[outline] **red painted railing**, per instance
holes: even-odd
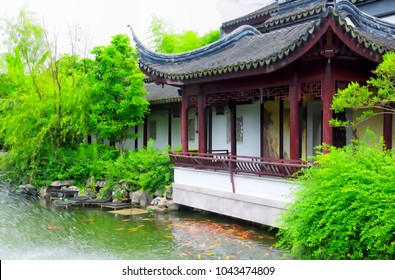
[[[204,169],[228,171],[232,174],[237,173],[241,174],[242,173],[254,174],[260,176],[265,176],[263,175],[287,178],[292,177],[296,172],[303,168],[308,168],[309,166],[306,162],[299,160],[291,160],[255,157],[243,156],[236,156],[218,153],[212,154],[188,153],[170,153],[169,155],[174,165],[180,167],[188,167],[198,169]]]

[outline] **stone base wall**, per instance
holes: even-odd
[[[290,201],[290,193],[293,187],[289,181],[267,177],[260,177],[238,174],[234,175],[234,186],[235,192],[233,192],[232,183],[229,173],[223,172],[217,172],[176,167],[175,170],[175,179],[173,185],[173,199],[175,203],[225,215],[270,226],[278,227],[278,217]]]

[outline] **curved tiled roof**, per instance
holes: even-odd
[[[157,84],[150,82],[152,83],[146,83],[145,85],[145,89],[150,93],[144,97],[149,101],[151,105],[156,104],[165,104],[170,103],[181,102],[181,97],[178,93],[178,88],[173,86],[165,85],[157,85]]]
[[[282,26],[285,24],[291,23],[304,20],[304,19],[313,17],[319,15],[325,11],[325,6],[322,2],[317,4],[309,5],[308,6],[304,6],[291,12],[274,16],[265,22],[263,25],[266,29],[272,28],[276,26]]]
[[[353,20],[354,19],[358,19],[358,21],[354,21],[354,23],[364,30],[369,33],[374,33],[379,34],[384,37],[387,37],[395,39],[395,26],[390,23],[368,15],[355,8],[349,1],[345,0],[338,2],[336,9],[337,12],[341,13],[343,18],[349,17]]]
[[[225,22],[222,24],[222,28],[223,28],[238,24],[243,24],[251,20],[266,16],[271,14],[277,11],[278,7],[278,4],[279,3],[275,2],[271,4],[246,15],[229,21]]]
[[[241,70],[262,67],[277,61],[288,55],[307,40],[309,35],[314,31],[314,26],[320,22],[314,21],[302,23],[268,33],[256,35],[246,35],[220,52],[213,53],[191,60],[174,63],[161,63],[161,61],[157,61],[152,58],[148,59],[140,58],[139,64],[143,71],[151,75],[170,80],[184,80],[233,72]]]
[[[182,83],[187,80],[195,79],[261,68],[276,64],[291,56],[311,39],[322,27],[324,22],[331,16],[335,19],[338,27],[355,43],[378,54],[391,50],[395,50],[395,41],[391,36],[393,25],[375,20],[365,14],[347,12],[348,17],[358,17],[356,21],[361,22],[360,26],[349,26],[345,18],[345,10],[357,11],[356,7],[345,0],[339,2],[335,7],[322,5],[315,5],[302,11],[298,10],[290,14],[283,14],[278,18],[268,22],[268,26],[272,24],[277,26],[265,33],[261,33],[252,27],[241,27],[237,29],[228,36],[213,44],[194,51],[177,55],[166,55],[154,53],[149,51],[136,41],[137,48],[139,52],[139,66],[147,75],[163,81],[178,81]],[[374,29],[389,34],[385,36]],[[369,22],[377,25],[367,25]]]
[[[176,63],[194,60],[206,56],[221,52],[234,44],[244,37],[249,36],[258,35],[261,33],[254,28],[250,26],[241,26],[227,36],[211,44],[201,48],[187,52],[178,54],[166,54],[156,53],[149,50],[141,43],[135,35],[132,30],[133,35],[139,55],[140,59],[146,61],[153,61],[157,63]]]

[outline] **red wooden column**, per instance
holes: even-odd
[[[231,155],[237,155],[237,146],[236,127],[236,101],[234,100],[230,100],[230,105],[229,103],[230,111],[230,133],[231,151]]]
[[[185,91],[184,89],[182,94],[181,109],[181,137],[182,153],[187,153],[188,151],[188,99]]]
[[[289,89],[290,111],[290,159],[300,159],[301,155],[300,144],[300,120],[299,109],[300,103],[299,98],[298,83],[297,74],[295,73],[291,81]]]
[[[331,62],[329,57],[328,59],[325,68],[323,80],[323,84],[321,97],[323,105],[322,131],[322,142],[329,145],[333,145],[333,129],[329,122],[332,117],[332,111],[330,108],[332,103],[332,99],[335,91],[335,87],[332,74],[332,67]]]
[[[198,96],[198,109],[198,152],[201,153],[206,153],[207,149],[206,140],[207,142],[206,135],[206,127],[205,100],[205,96],[202,88],[200,88]]]

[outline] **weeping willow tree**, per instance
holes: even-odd
[[[5,153],[2,159],[2,170],[14,174],[19,178],[34,179],[37,168],[45,162],[49,154],[62,147],[71,147],[80,144],[89,132],[89,104],[90,100],[87,73],[84,61],[75,55],[65,55],[61,57],[56,57],[53,45],[49,42],[45,30],[37,23],[32,14],[22,10],[16,19],[3,21],[3,29],[5,36],[4,44],[7,48],[7,52],[1,56],[0,93],[0,135]]]

